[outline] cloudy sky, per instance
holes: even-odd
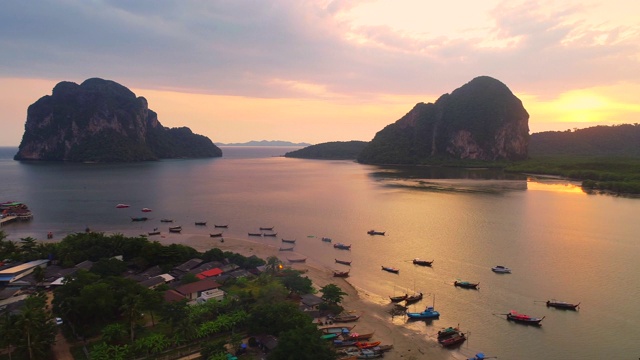
[[[317,143],[329,141],[370,140],[378,130],[404,116],[417,102],[432,102],[480,75],[489,75],[505,83],[523,102],[530,115],[530,132],[640,122],[640,2],[624,0],[540,1],[456,0],[446,1],[414,0],[291,0],[161,1],[97,0],[7,1],[0,2],[0,146],[18,146],[23,133],[27,107],[62,81],[81,82],[94,76],[115,81],[144,96],[165,127],[187,126],[219,143],[271,140]]]

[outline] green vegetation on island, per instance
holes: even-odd
[[[310,146],[294,151],[288,152],[283,156],[293,158],[318,159],[343,160],[356,159],[362,150],[369,143],[362,141],[349,141],[347,142],[329,142]]]

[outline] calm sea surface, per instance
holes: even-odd
[[[505,359],[639,359],[640,351],[640,199],[584,194],[575,184],[560,180],[534,180],[521,176],[507,176],[497,171],[365,166],[348,161],[326,161],[291,159],[277,156],[296,148],[253,148],[223,147],[223,159],[175,160],[130,164],[21,163],[11,160],[17,149],[0,149],[0,201],[25,201],[36,215],[32,222],[11,224],[3,228],[13,241],[29,235],[44,241],[47,231],[53,231],[56,239],[88,227],[95,231],[141,234],[157,227],[166,232],[160,218],[171,218],[183,225],[185,234],[213,232],[213,224],[230,224],[224,235],[241,238],[263,226],[274,226],[278,237],[251,239],[280,246],[280,238],[297,238],[296,251],[313,262],[334,269],[341,269],[334,259],[353,260],[350,282],[381,304],[388,304],[388,296],[417,291],[430,295],[410,309],[417,312],[434,302],[441,318],[430,322],[407,322],[400,317],[388,320],[432,336],[442,327],[459,325],[470,337],[458,350],[441,350],[459,358],[479,352]],[[513,309],[535,317],[545,317],[540,328],[511,323],[501,315]],[[557,310],[535,301],[553,299],[582,304],[578,312]],[[319,239],[324,236],[353,246],[351,251],[337,250]],[[456,278],[481,283],[478,291],[453,287]],[[130,216],[143,216],[142,207],[153,208],[146,223],[130,222]],[[411,258],[435,260],[432,269],[412,265]],[[499,275],[489,269],[497,264],[513,268],[513,274]],[[399,267],[399,276],[381,270],[381,265]],[[386,232],[386,236],[368,236],[370,228]],[[208,221],[209,227],[195,227],[194,221]],[[115,209],[117,203],[131,204],[129,209]]]

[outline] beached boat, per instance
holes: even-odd
[[[180,227],[176,228],[171,228],[170,227],[169,232],[174,233],[180,233],[182,230],[182,228]]]
[[[127,208],[131,206],[127,204],[126,204],[118,204],[117,203],[116,208]]]
[[[336,322],[350,322],[357,321],[360,317],[360,315],[340,315],[332,318],[333,321]]]
[[[146,217],[131,217],[131,221],[138,222],[142,221],[146,221],[149,219]]]
[[[414,259],[413,260],[413,264],[416,265],[424,266],[428,266],[430,267],[434,261],[435,260],[429,261],[423,260],[416,258]]]
[[[290,239],[292,240],[286,239],[284,239],[284,238],[280,240],[284,243],[294,243],[297,241],[294,239]]]
[[[389,297],[392,303],[393,302],[395,303],[400,302],[406,300],[408,296],[408,294],[404,294],[404,295]]]
[[[217,233],[210,233],[210,237],[222,237],[223,233],[221,232]]]
[[[141,211],[144,212],[150,212],[153,211],[149,208],[142,208]]]
[[[529,325],[540,325],[540,322],[545,318],[544,316],[541,318],[528,316],[528,315],[521,314],[515,311],[510,311],[509,313],[505,314],[507,317],[507,319],[513,321]]]
[[[325,327],[318,329],[321,331],[325,334],[332,333],[336,333],[344,335],[345,334],[349,334],[352,329],[355,328],[356,324],[352,326],[335,326]]]
[[[161,219],[160,221],[164,223],[170,223],[174,221],[171,219]]]
[[[294,247],[290,247],[286,248],[281,247],[280,246],[279,251],[293,251],[294,249]]]
[[[498,273],[511,273],[511,269],[507,267],[499,265],[498,266],[492,267],[492,271]]]
[[[424,311],[420,312],[407,312],[406,315],[411,319],[429,319],[438,318],[440,314],[438,313],[440,312],[435,311],[433,306],[428,306]]]
[[[383,231],[369,230],[367,233],[370,235],[385,235],[385,232]]]
[[[149,236],[158,235],[160,234],[160,231],[151,231],[153,232],[148,232],[148,234]]]
[[[469,360],[480,360],[491,359],[495,359],[498,357],[496,356],[487,356],[483,353],[477,353],[474,357],[466,359]]]
[[[438,341],[442,339],[446,338],[455,334],[460,331],[458,327],[447,327],[449,328],[444,328],[439,331],[438,330],[437,337]]]
[[[456,332],[446,337],[437,340],[444,347],[450,347],[461,344],[462,343],[466,340],[466,338],[465,334],[459,331],[456,331]]]
[[[375,351],[373,352],[381,353],[389,351],[393,349],[393,344],[387,344],[383,345],[380,345],[373,348],[371,350]]]
[[[368,340],[372,338],[375,332],[376,331],[369,333],[365,334],[353,333],[347,334],[343,334],[343,338],[345,338],[345,340],[352,340],[361,341]]]
[[[344,265],[348,265],[350,266],[352,262],[353,261],[349,261],[334,259],[336,263],[342,264]]]
[[[405,303],[407,304],[411,304],[419,301],[422,300],[423,296],[423,293],[420,292],[420,293],[412,295],[413,296],[407,296],[406,300],[405,298]]]
[[[262,235],[261,231],[260,233],[253,233],[249,232],[248,235],[249,236],[262,236]]]
[[[398,274],[399,273],[399,269],[392,267],[390,267],[382,266],[382,270],[389,272]]]
[[[206,226],[207,222],[205,221],[196,221],[195,224],[197,226]]]
[[[277,235],[277,233],[263,233],[263,236],[268,237],[276,237]]]
[[[270,226],[272,227],[261,227],[258,229],[263,230],[272,231],[274,228],[274,226]]]
[[[304,257],[306,258],[294,259],[287,258],[288,261],[294,263],[302,263],[306,262],[306,259],[308,258]]]
[[[215,224],[214,223],[214,227],[217,228],[228,228],[228,224],[221,225]]]
[[[342,243],[335,243],[337,244],[333,244],[334,248],[346,250],[350,250],[351,248],[351,244],[347,245]]]
[[[355,345],[360,349],[369,349],[380,345],[382,343],[379,341],[375,341],[377,342],[357,342]]]
[[[333,277],[347,277],[349,276],[349,272],[350,270],[342,272],[334,271]]]
[[[367,348],[368,349],[361,349],[360,353],[357,355],[357,359],[369,359],[380,358],[384,355],[382,353],[376,352],[371,349]]]
[[[454,281],[454,286],[460,287],[468,289],[478,289],[479,283],[473,283],[466,281],[456,281],[458,280]]]
[[[331,242],[332,240],[332,239],[327,237],[323,237],[320,239],[324,242]]]
[[[333,341],[333,345],[336,347],[346,347],[355,346],[355,344],[359,341],[355,340],[347,340],[337,339]]]
[[[169,227],[169,230],[181,230],[182,228],[182,226],[172,226],[174,227]]]
[[[579,307],[580,303],[574,304],[562,301],[552,300],[554,299],[546,301],[546,306],[548,307],[552,307],[565,310],[575,310]]]

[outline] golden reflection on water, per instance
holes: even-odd
[[[587,195],[579,184],[574,183],[564,180],[542,180],[534,178],[527,178],[527,190],[534,191],[545,191],[567,193],[572,193],[576,194]]]

